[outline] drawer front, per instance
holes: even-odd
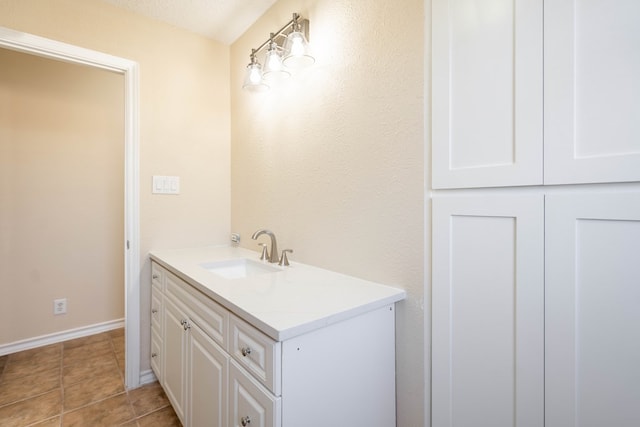
[[[221,346],[225,349],[227,341],[227,327],[229,320],[229,312],[224,308],[196,289],[171,273],[166,271],[166,296],[178,302],[187,315],[209,336]]]
[[[162,341],[159,335],[152,331],[151,344],[151,367],[156,377],[161,384],[163,380],[162,363]]]
[[[164,290],[164,280],[165,270],[158,264],[152,261],[151,268],[152,285],[156,287],[160,290]]]
[[[162,312],[163,314],[162,305],[163,303],[161,291],[154,286],[152,286],[151,297],[151,326],[152,332],[156,332],[160,336],[162,336]]]
[[[230,417],[230,421],[229,425],[233,426],[268,427],[281,427],[281,398],[273,395],[263,387],[250,375],[246,373],[237,365],[235,361],[231,360],[229,374]]]
[[[230,342],[229,353],[264,386],[277,396],[281,395],[281,344],[275,341],[254,327],[235,316],[231,314],[230,319]]]

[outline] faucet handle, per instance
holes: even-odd
[[[269,255],[267,247],[267,244],[263,243],[259,243],[259,247],[260,245],[262,248],[260,259],[261,260],[269,260]]]
[[[278,264],[281,266],[289,266],[290,264],[287,256],[287,252],[292,253],[293,253],[293,250],[291,249],[283,249],[281,253],[281,256]]]

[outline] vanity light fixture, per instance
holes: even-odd
[[[310,53],[308,42],[309,20],[301,18],[300,14],[294,13],[293,18],[275,33],[271,33],[269,38],[257,48],[252,50],[250,56],[250,63],[247,65],[243,88],[252,91],[264,91],[288,78],[291,74],[288,69],[308,67],[314,63],[315,59]],[[264,48],[268,48],[264,58],[264,69],[257,60],[257,56]]]

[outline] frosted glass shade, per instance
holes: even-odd
[[[315,62],[315,58],[311,55],[308,43],[303,33],[299,31],[294,31],[287,36],[284,48],[284,58],[283,62],[286,67],[293,68],[302,68],[310,66]]]
[[[247,66],[246,71],[245,77],[243,85],[243,89],[254,91],[264,91],[269,89],[269,86],[264,82],[263,78],[262,69],[260,64],[256,62],[252,62]]]
[[[267,53],[265,59],[265,66],[263,72],[263,77],[268,84],[276,84],[287,79],[292,75],[284,69],[282,57],[276,44],[272,44]]]

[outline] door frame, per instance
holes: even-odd
[[[55,60],[83,65],[118,73],[124,75],[125,146],[124,171],[125,175],[124,202],[125,228],[124,232],[125,308],[125,357],[126,361],[125,384],[127,388],[137,388],[140,384],[140,283],[139,192],[139,67],[136,62],[100,52],[13,30],[0,26],[0,47]]]

